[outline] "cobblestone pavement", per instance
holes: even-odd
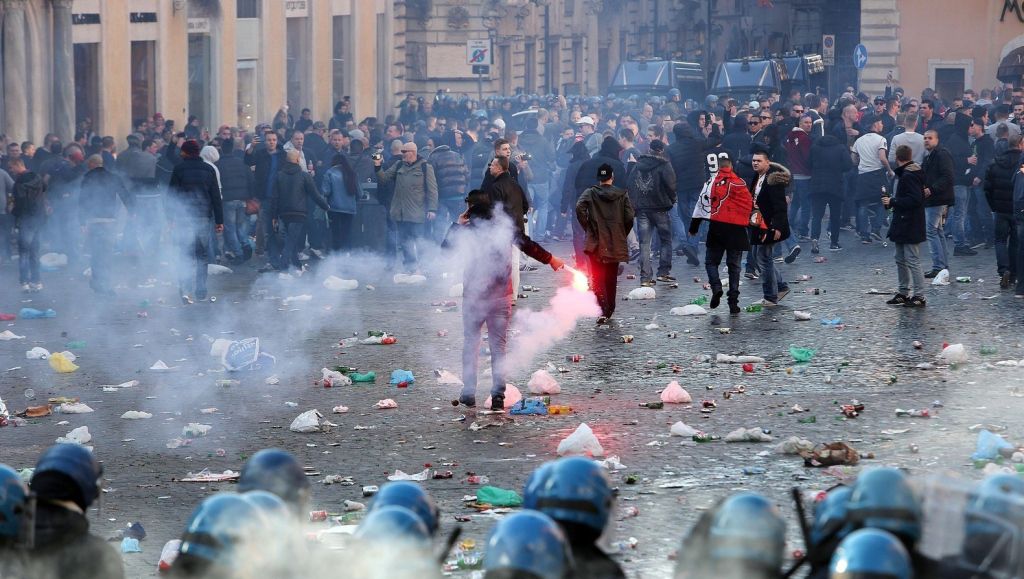
[[[169,283],[140,288],[132,267],[124,275],[117,299],[96,301],[80,274],[86,264],[44,274],[45,292],[19,294],[12,265],[0,266],[0,311],[15,312],[22,307],[55,308],[56,319],[11,321],[2,325],[27,339],[0,342],[0,395],[14,411],[55,396],[78,396],[96,412],[31,419],[26,427],[0,429],[1,460],[18,468],[31,466],[40,451],[76,426],[87,425],[105,469],[106,494],[90,514],[96,532],[105,537],[134,520],[148,530],[143,553],[124,556],[130,577],[154,576],[161,545],[179,534],[192,508],[204,497],[233,485],[175,482],[190,471],[240,469],[246,457],[263,447],[284,447],[321,474],[313,477],[315,508],[337,512],[343,499],[362,500],[360,486],[383,483],[392,471],[419,472],[427,463],[456,477],[424,483],[444,510],[443,533],[456,524],[452,515],[475,515],[461,501],[476,488],[465,481],[468,472],[489,476],[491,485],[520,490],[532,469],[555,456],[557,443],[584,421],[594,429],[609,455],[617,455],[628,468],[613,474],[621,492],[610,541],[638,540],[621,558],[631,576],[665,577],[673,565],[670,556],[700,512],[718,498],[740,489],[757,490],[776,500],[789,520],[789,548],[803,547],[789,497],[790,488],[824,489],[838,482],[837,472],[805,468],[799,457],[774,454],[773,444],[698,444],[668,435],[676,420],[721,436],[738,427],[764,427],[778,440],[797,435],[818,442],[843,440],[875,457],[861,465],[900,465],[916,475],[947,469],[980,479],[969,458],[977,435],[968,428],[977,423],[1008,426],[1007,438],[1022,440],[1021,399],[1014,396],[1024,370],[991,365],[998,360],[1024,358],[1021,300],[998,288],[992,252],[954,260],[952,275],[972,275],[973,283],[929,287],[926,309],[892,308],[868,289],[890,290],[896,285],[891,248],[851,246],[816,264],[807,250],[795,264],[780,266],[787,280],[809,274],[776,309],[733,316],[674,317],[668,311],[701,295],[705,272],[677,258],[678,289],[659,285],[655,301],[620,301],[614,328],[595,328],[589,319],[511,379],[524,390],[530,373],[550,361],[571,371],[555,374],[564,391],[556,399],[576,410],[571,416],[521,417],[476,432],[449,403],[458,391],[438,384],[431,370],[442,366],[459,372],[461,313],[436,311],[454,280],[435,271],[424,286],[397,286],[380,266],[339,272],[362,283],[356,292],[330,292],[321,287],[325,266],[293,282],[256,274],[250,265],[210,280],[216,302],[182,307]],[[267,385],[263,375],[223,375],[205,337],[235,339],[259,335],[264,350],[277,356],[279,384]],[[338,363],[378,372],[376,384],[326,389],[315,384],[321,369]],[[537,286],[516,308],[541,310],[567,277],[543,268],[523,276],[522,283]],[[84,340],[74,374],[56,374],[45,361],[26,360],[24,352],[36,345],[58,352],[75,340]],[[972,361],[955,369],[918,370],[917,364],[934,361],[944,342],[965,344]],[[296,434],[287,429],[299,412],[316,408],[339,426],[323,434]],[[699,404],[650,410],[637,406],[652,400],[675,378]],[[386,329],[399,337],[396,345],[336,347],[340,338]],[[701,361],[719,353],[759,355],[768,360],[747,374],[739,365]],[[213,425],[209,435],[181,448],[166,448],[190,421]],[[931,408],[935,400],[944,403],[932,420],[896,418],[894,408]],[[474,516],[463,534],[482,545],[493,518]],[[387,377],[396,368],[412,370],[418,379],[409,390],[387,385]],[[788,350],[791,344],[818,350],[812,362],[795,366]],[[860,418],[844,420],[836,405],[856,399],[866,406]],[[330,473],[354,477],[355,487],[315,483]],[[151,412],[153,419],[133,421],[119,418],[128,409]],[[759,286],[744,283],[743,304],[760,298]],[[106,393],[100,386],[139,380],[135,388]],[[397,410],[372,409],[383,397],[397,400]],[[162,374],[148,370],[158,359],[177,369]],[[716,399],[717,411],[700,413],[699,400]],[[725,392],[742,383],[747,393],[724,399]],[[812,312],[811,321],[794,321],[794,309]],[[312,295],[312,300],[282,303],[284,296]],[[639,284],[620,277],[620,295]],[[819,319],[842,317],[841,327],[823,325]],[[764,474],[744,475],[747,466],[763,467]],[[638,516],[624,518],[623,507],[637,507]],[[351,408],[347,414],[330,414],[339,403]],[[565,362],[568,354],[584,355],[580,363]],[[995,347],[996,354],[982,356],[981,346]],[[226,387],[216,384],[227,377],[240,382]],[[35,401],[25,400],[25,389],[35,389]],[[567,244],[558,244],[555,253],[570,254]],[[659,330],[645,330],[656,314]],[[638,484],[624,484],[629,474],[638,476]],[[796,403],[809,412],[789,414]]]

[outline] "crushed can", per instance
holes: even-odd
[[[373,496],[379,492],[379,487],[375,485],[368,485],[362,487],[362,493],[363,497],[368,497]]]
[[[325,510],[318,510],[309,512],[309,518],[310,522],[322,522],[327,520],[328,516],[328,512]]]
[[[569,362],[577,363],[581,362],[584,358],[584,356],[580,354],[572,354],[566,356],[566,361]]]

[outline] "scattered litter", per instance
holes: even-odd
[[[680,421],[672,425],[670,429],[670,435],[675,436],[689,438],[699,433],[699,431],[687,425],[684,422]]]
[[[212,425],[197,423],[188,423],[182,430],[182,436],[188,438],[197,438],[206,436],[212,428]]]
[[[359,281],[352,279],[343,279],[333,275],[331,275],[325,279],[322,285],[325,288],[332,291],[349,291],[358,289],[359,285]]]
[[[294,303],[308,302],[312,300],[312,295],[308,294],[303,294],[301,295],[291,296],[287,297],[282,300],[282,305],[287,306]]]
[[[462,380],[458,378],[458,376],[452,372],[445,369],[434,369],[434,373],[437,378],[438,385],[457,385],[462,386],[463,384]]]
[[[325,485],[340,484],[344,486],[354,486],[354,479],[352,476],[332,475],[328,475],[319,482]]]
[[[82,426],[72,430],[66,435],[56,439],[56,443],[75,443],[84,445],[90,442],[92,438],[87,426]]]
[[[510,408],[509,415],[549,415],[549,409],[542,398],[525,398]]]
[[[49,351],[43,348],[39,347],[34,347],[26,352],[26,359],[48,359],[50,355]]]
[[[626,465],[622,464],[618,456],[611,456],[604,460],[596,460],[595,462],[600,466],[605,469],[614,471],[619,470],[624,470],[628,468]]]
[[[57,353],[51,355],[48,360],[50,366],[58,373],[71,373],[77,370],[80,367],[76,365],[63,353]]]
[[[94,410],[85,403],[77,402],[79,403],[64,403],[57,405],[54,409],[54,411],[60,414],[81,414],[94,412]]]
[[[581,423],[577,429],[571,434],[560,442],[556,451],[559,456],[563,456],[584,455],[593,457],[604,455],[604,450],[600,442],[594,434],[591,428],[585,423]]]
[[[835,443],[820,444],[814,447],[813,450],[798,452],[805,462],[805,466],[812,467],[827,467],[841,465],[845,465],[852,466],[857,464],[861,458],[858,452],[852,447],[844,442],[833,442]]]
[[[492,507],[518,507],[522,505],[523,501],[521,496],[514,491],[491,486],[483,486],[477,490],[476,497],[476,501],[478,505],[486,505]]]
[[[1008,442],[1001,437],[993,433],[989,430],[983,428],[979,433],[976,445],[976,451],[971,456],[971,460],[994,460],[998,458],[1001,450],[1005,450],[1014,449],[1013,445]]]
[[[839,326],[843,324],[841,317],[837,317],[833,318],[825,318],[821,319],[821,325],[830,326]]]
[[[347,413],[350,409],[346,406],[342,405],[338,405],[338,406],[333,407],[332,412],[336,414],[340,414]]]
[[[377,402],[374,407],[378,409],[394,409],[398,407],[397,403],[392,399],[384,399]]]
[[[425,481],[431,478],[431,472],[429,468],[427,468],[420,472],[415,474],[408,474],[400,470],[395,470],[393,474],[387,477],[389,481]]]
[[[811,319],[811,313],[806,311],[794,310],[794,319],[798,321],[806,321]]]
[[[211,263],[207,265],[207,271],[208,275],[215,275],[230,274],[234,273],[233,270],[228,267],[219,264]]]
[[[278,376],[274,375],[272,375],[264,380],[265,384],[270,385],[276,385],[280,384],[280,380]]]
[[[289,428],[290,431],[300,433],[309,433],[326,431],[333,426],[337,426],[324,419],[323,415],[317,410],[313,409],[302,413],[294,419]]]
[[[737,356],[724,354],[717,354],[715,361],[718,363],[737,363],[741,364],[756,363],[764,363],[765,359],[761,357],[745,355],[741,355]]]
[[[794,360],[799,363],[805,363],[811,361],[816,353],[816,350],[809,348],[802,348],[791,345],[789,348],[789,352]]]
[[[670,310],[670,315],[677,316],[694,316],[707,315],[708,312],[702,306],[694,304],[690,304],[680,307],[675,307]],[[649,288],[640,288],[643,289],[651,289]]]
[[[353,384],[352,379],[338,371],[325,368],[322,368],[322,375],[321,382],[324,388],[329,388],[337,386],[349,386]]]
[[[950,285],[950,275],[948,269],[942,269],[935,277],[932,281],[932,285]]]
[[[968,355],[962,343],[947,345],[938,356],[939,359],[946,363],[953,364],[963,363],[968,361]]]
[[[252,371],[259,371],[272,368],[276,363],[275,357],[261,350],[259,337],[251,337],[242,340],[232,341],[223,352],[221,359],[222,366],[229,372]]]
[[[230,470],[226,470],[221,473],[214,473],[207,468],[197,473],[190,472],[178,482],[197,482],[201,483],[224,482],[236,482],[240,477],[240,473]]]
[[[692,397],[686,390],[681,387],[678,381],[672,380],[660,394],[660,398],[662,402],[673,404],[688,404],[692,403]]]
[[[781,454],[794,455],[813,451],[815,446],[811,441],[796,436],[792,436],[778,444],[775,448],[776,453]]]
[[[121,546],[121,552],[126,554],[129,553],[141,553],[142,551],[139,540],[135,538],[126,537],[122,539]]]
[[[770,442],[774,439],[771,435],[765,432],[760,428],[740,428],[731,432],[724,437],[724,441],[728,443],[745,442]]]
[[[128,411],[122,414],[120,418],[130,420],[147,419],[152,418],[153,415],[150,413],[142,411],[136,411]]]
[[[25,336],[16,335],[11,330],[6,330],[0,334],[0,341],[20,340],[25,338]]]
[[[395,284],[410,285],[422,284],[426,281],[426,277],[418,274],[407,274],[399,273],[394,276],[393,280]]]
[[[153,364],[148,370],[154,371],[163,372],[175,370],[178,367],[169,367],[166,363],[161,360],[159,360]]]
[[[516,387],[510,384],[506,384],[504,409],[509,409],[523,398],[521,391]],[[491,408],[491,398],[489,395],[484,404],[485,408]]]
[[[651,300],[656,298],[656,292],[654,288],[648,287],[639,287],[641,288],[636,288],[630,291],[626,299],[631,300]]]
[[[546,395],[559,394],[561,390],[560,386],[556,380],[545,370],[541,369],[534,372],[531,377],[528,383],[528,388],[531,393],[536,394],[542,394]]]
[[[41,310],[26,307],[21,309],[18,316],[22,319],[36,319],[55,318],[57,313],[53,309]]]
[[[408,387],[416,382],[412,371],[408,370],[397,369],[391,373],[390,384],[396,385],[400,388]]]
[[[181,540],[175,539],[167,542],[162,549],[158,565],[158,572],[163,573],[169,572],[180,551]]]

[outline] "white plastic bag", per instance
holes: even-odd
[[[408,474],[401,470],[396,469],[393,474],[387,477],[389,481],[415,481],[420,482],[428,480],[431,476],[431,470],[428,468],[416,474]]]
[[[392,399],[381,399],[373,406],[378,409],[394,409],[398,408],[397,403]]]
[[[453,298],[463,297],[464,284],[459,283],[451,286],[448,292],[448,297]]]
[[[779,443],[775,448],[775,452],[779,454],[795,455],[803,451],[809,452],[813,450],[815,445],[811,441],[794,436],[791,436],[784,441]]]
[[[208,275],[214,275],[229,274],[233,273],[233,270],[225,266],[219,264],[211,263],[207,267],[207,271]]]
[[[963,345],[959,343],[957,344],[952,344],[943,349],[939,355],[939,359],[949,364],[964,363],[968,361],[968,355]]]
[[[422,275],[412,274],[407,274],[399,273],[394,276],[393,280],[395,284],[410,285],[415,285],[424,283],[426,281],[426,277]]]
[[[716,359],[716,363],[737,363],[741,364],[750,363],[764,363],[766,359],[757,356],[741,355],[737,356],[724,354],[717,354]]]
[[[439,385],[457,385],[462,386],[463,382],[457,375],[450,371],[445,369],[436,369],[435,374]]]
[[[55,412],[62,414],[81,414],[94,412],[94,410],[86,404],[81,402],[77,403],[64,403],[59,405],[55,408]]]
[[[631,290],[626,299],[633,300],[648,300],[656,298],[656,292],[654,288],[650,287],[642,287]]]
[[[38,347],[33,347],[32,349],[26,352],[26,359],[40,359],[44,360],[49,358],[50,352],[44,348]]]
[[[512,407],[522,399],[522,393],[518,388],[510,384],[506,385],[504,408],[507,409]],[[491,398],[489,395],[484,404],[484,408],[490,408],[491,404]]]
[[[294,303],[304,302],[308,302],[312,300],[312,295],[308,294],[301,294],[303,295],[290,296],[282,300],[283,305],[287,306]]]
[[[348,376],[336,371],[325,368],[322,368],[322,382],[325,387],[329,387],[348,386],[352,385],[352,380]]]
[[[689,304],[684,306],[672,308],[670,311],[670,315],[679,316],[694,316],[705,315],[708,313],[702,306],[694,304]]]
[[[303,433],[312,433],[322,431],[321,421],[323,417],[319,411],[314,409],[302,413],[294,419],[289,428],[292,432]]]
[[[359,286],[359,281],[352,279],[343,279],[332,275],[324,280],[323,285],[326,289],[333,291],[349,291],[357,289]]]
[[[56,443],[74,443],[84,445],[90,442],[92,438],[87,426],[82,426],[74,429],[64,436],[56,439]]]
[[[135,410],[124,412],[121,416],[122,419],[132,420],[147,419],[152,418],[153,415],[150,413],[142,411],[136,411]]]
[[[222,338],[218,338],[211,343],[210,356],[221,358],[227,351],[233,341]]]
[[[806,321],[811,319],[811,313],[804,311],[796,310],[792,313],[794,314],[794,319],[798,321]]]
[[[557,454],[560,456],[586,456],[595,457],[604,456],[604,450],[600,442],[594,434],[591,428],[585,423],[581,423],[579,427],[571,434],[560,442],[557,448]]]
[[[724,441],[728,443],[741,442],[770,442],[773,440],[772,436],[765,433],[759,428],[752,428],[750,429],[740,428],[731,432],[725,436]]]
[[[5,341],[23,339],[26,337],[15,334],[9,330],[5,330],[4,332],[0,333],[0,341]]]
[[[542,369],[534,372],[528,384],[529,391],[533,394],[540,394],[547,395],[560,393],[561,389],[558,383],[547,371]]]
[[[950,275],[948,269],[943,269],[933,278],[932,285],[949,285],[950,283],[949,279]]]
[[[692,403],[692,396],[684,389],[680,385],[677,381],[673,380],[667,386],[660,394],[660,398],[664,403],[677,404],[687,404]]]
[[[679,421],[672,425],[670,429],[670,433],[672,436],[676,436],[688,438],[700,432],[681,421]]]

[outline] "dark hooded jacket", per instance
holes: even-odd
[[[189,212],[191,216],[196,216],[204,218],[212,217],[217,225],[223,224],[223,215],[222,198],[215,168],[199,157],[186,158],[173,170],[169,185],[170,195],[180,206],[172,208]]]
[[[548,184],[556,168],[556,157],[555,152],[550,142],[536,130],[524,130],[519,136],[518,148],[530,154],[533,158],[529,163],[534,176],[533,181],[539,184]]]
[[[940,145],[926,155],[922,166],[926,188],[930,189],[931,195],[927,197],[925,203],[927,207],[946,205],[951,206],[955,205],[954,182],[954,160],[949,151]]]
[[[758,176],[756,175],[747,182],[748,188],[752,195],[756,195],[755,205],[761,212],[765,224],[767,228],[765,240],[769,243],[781,242],[789,237],[790,231],[788,220],[788,205],[786,199],[786,190],[791,180],[790,172],[783,166],[777,163],[771,163],[764,182],[759,193],[757,191]],[[779,239],[774,239],[774,231],[778,231],[780,235]],[[756,243],[760,240],[752,239],[752,243]]]
[[[80,223],[84,224],[94,219],[116,219],[118,208],[118,197],[129,210],[134,206],[133,201],[121,178],[101,166],[88,171],[82,179],[80,188],[78,217]]]
[[[582,165],[590,159],[585,143],[581,140],[573,143],[570,149],[570,157],[567,168],[565,172],[565,177],[562,188],[561,209],[561,213],[567,214],[571,208],[574,208],[579,196],[583,190],[576,187],[576,178]]]
[[[35,544],[31,558],[32,577],[36,579],[120,579],[125,576],[121,556],[108,543],[89,533],[89,522],[83,514],[41,500],[37,506],[34,538]]]
[[[433,149],[426,159],[433,167],[437,182],[438,196],[441,201],[454,201],[463,199],[467,191],[469,172],[465,164],[464,157],[446,145],[442,145]]]
[[[689,124],[678,124],[672,129],[676,141],[667,147],[667,154],[675,174],[677,190],[686,193],[694,191],[700,191],[707,179],[705,155],[707,142],[702,135],[698,136]]]
[[[676,190],[677,181],[675,172],[665,157],[650,154],[640,155],[635,165],[627,177],[627,191],[635,210],[667,211],[675,205],[677,197]]]
[[[994,163],[990,166],[985,176],[984,187],[986,199],[992,211],[996,213],[1013,214],[1014,177],[1019,173],[1021,154],[1019,150],[1013,149],[1005,152],[996,158]]]
[[[626,239],[633,226],[635,213],[626,191],[613,185],[601,185],[588,188],[577,201],[576,214],[578,221],[586,233],[584,250],[587,255],[606,263],[619,263],[628,261],[629,255]]]
[[[621,146],[611,137],[606,137],[602,142],[598,154],[581,165],[574,180],[577,191],[583,192],[589,188],[598,185],[597,172],[601,165],[608,164],[613,169],[613,185],[618,188],[624,188],[626,183],[626,173],[624,165],[620,162],[618,156],[621,151]]]
[[[895,177],[892,187],[893,195],[890,200],[890,207],[892,211],[892,218],[887,237],[895,243],[908,244],[918,244],[926,241],[924,188],[923,172],[920,166],[915,163],[911,163],[895,169]]]
[[[967,129],[971,123],[969,115],[957,114],[955,118],[954,125],[948,136],[940,137],[940,141],[947,149],[952,156],[954,164],[954,183],[958,186],[971,186],[973,178],[971,172],[972,166],[966,161],[972,154],[967,137]]]
[[[14,179],[13,191],[7,202],[13,206],[9,208],[9,213],[17,218],[19,222],[27,223],[32,222],[37,223],[46,220],[48,209],[45,185],[41,176],[29,170]]]
[[[244,201],[254,197],[254,178],[253,171],[247,166],[242,158],[233,154],[221,156],[216,165],[220,172],[222,188],[222,196],[224,201]]]
[[[307,173],[296,163],[285,162],[275,177],[273,192],[269,200],[269,215],[287,222],[304,222],[308,214],[308,200],[311,200],[324,211],[328,211],[330,207],[317,189],[312,177]]]
[[[812,143],[810,154],[811,186],[812,195],[825,196],[842,196],[843,190],[844,174],[854,167],[848,147],[831,134],[827,134]]]

